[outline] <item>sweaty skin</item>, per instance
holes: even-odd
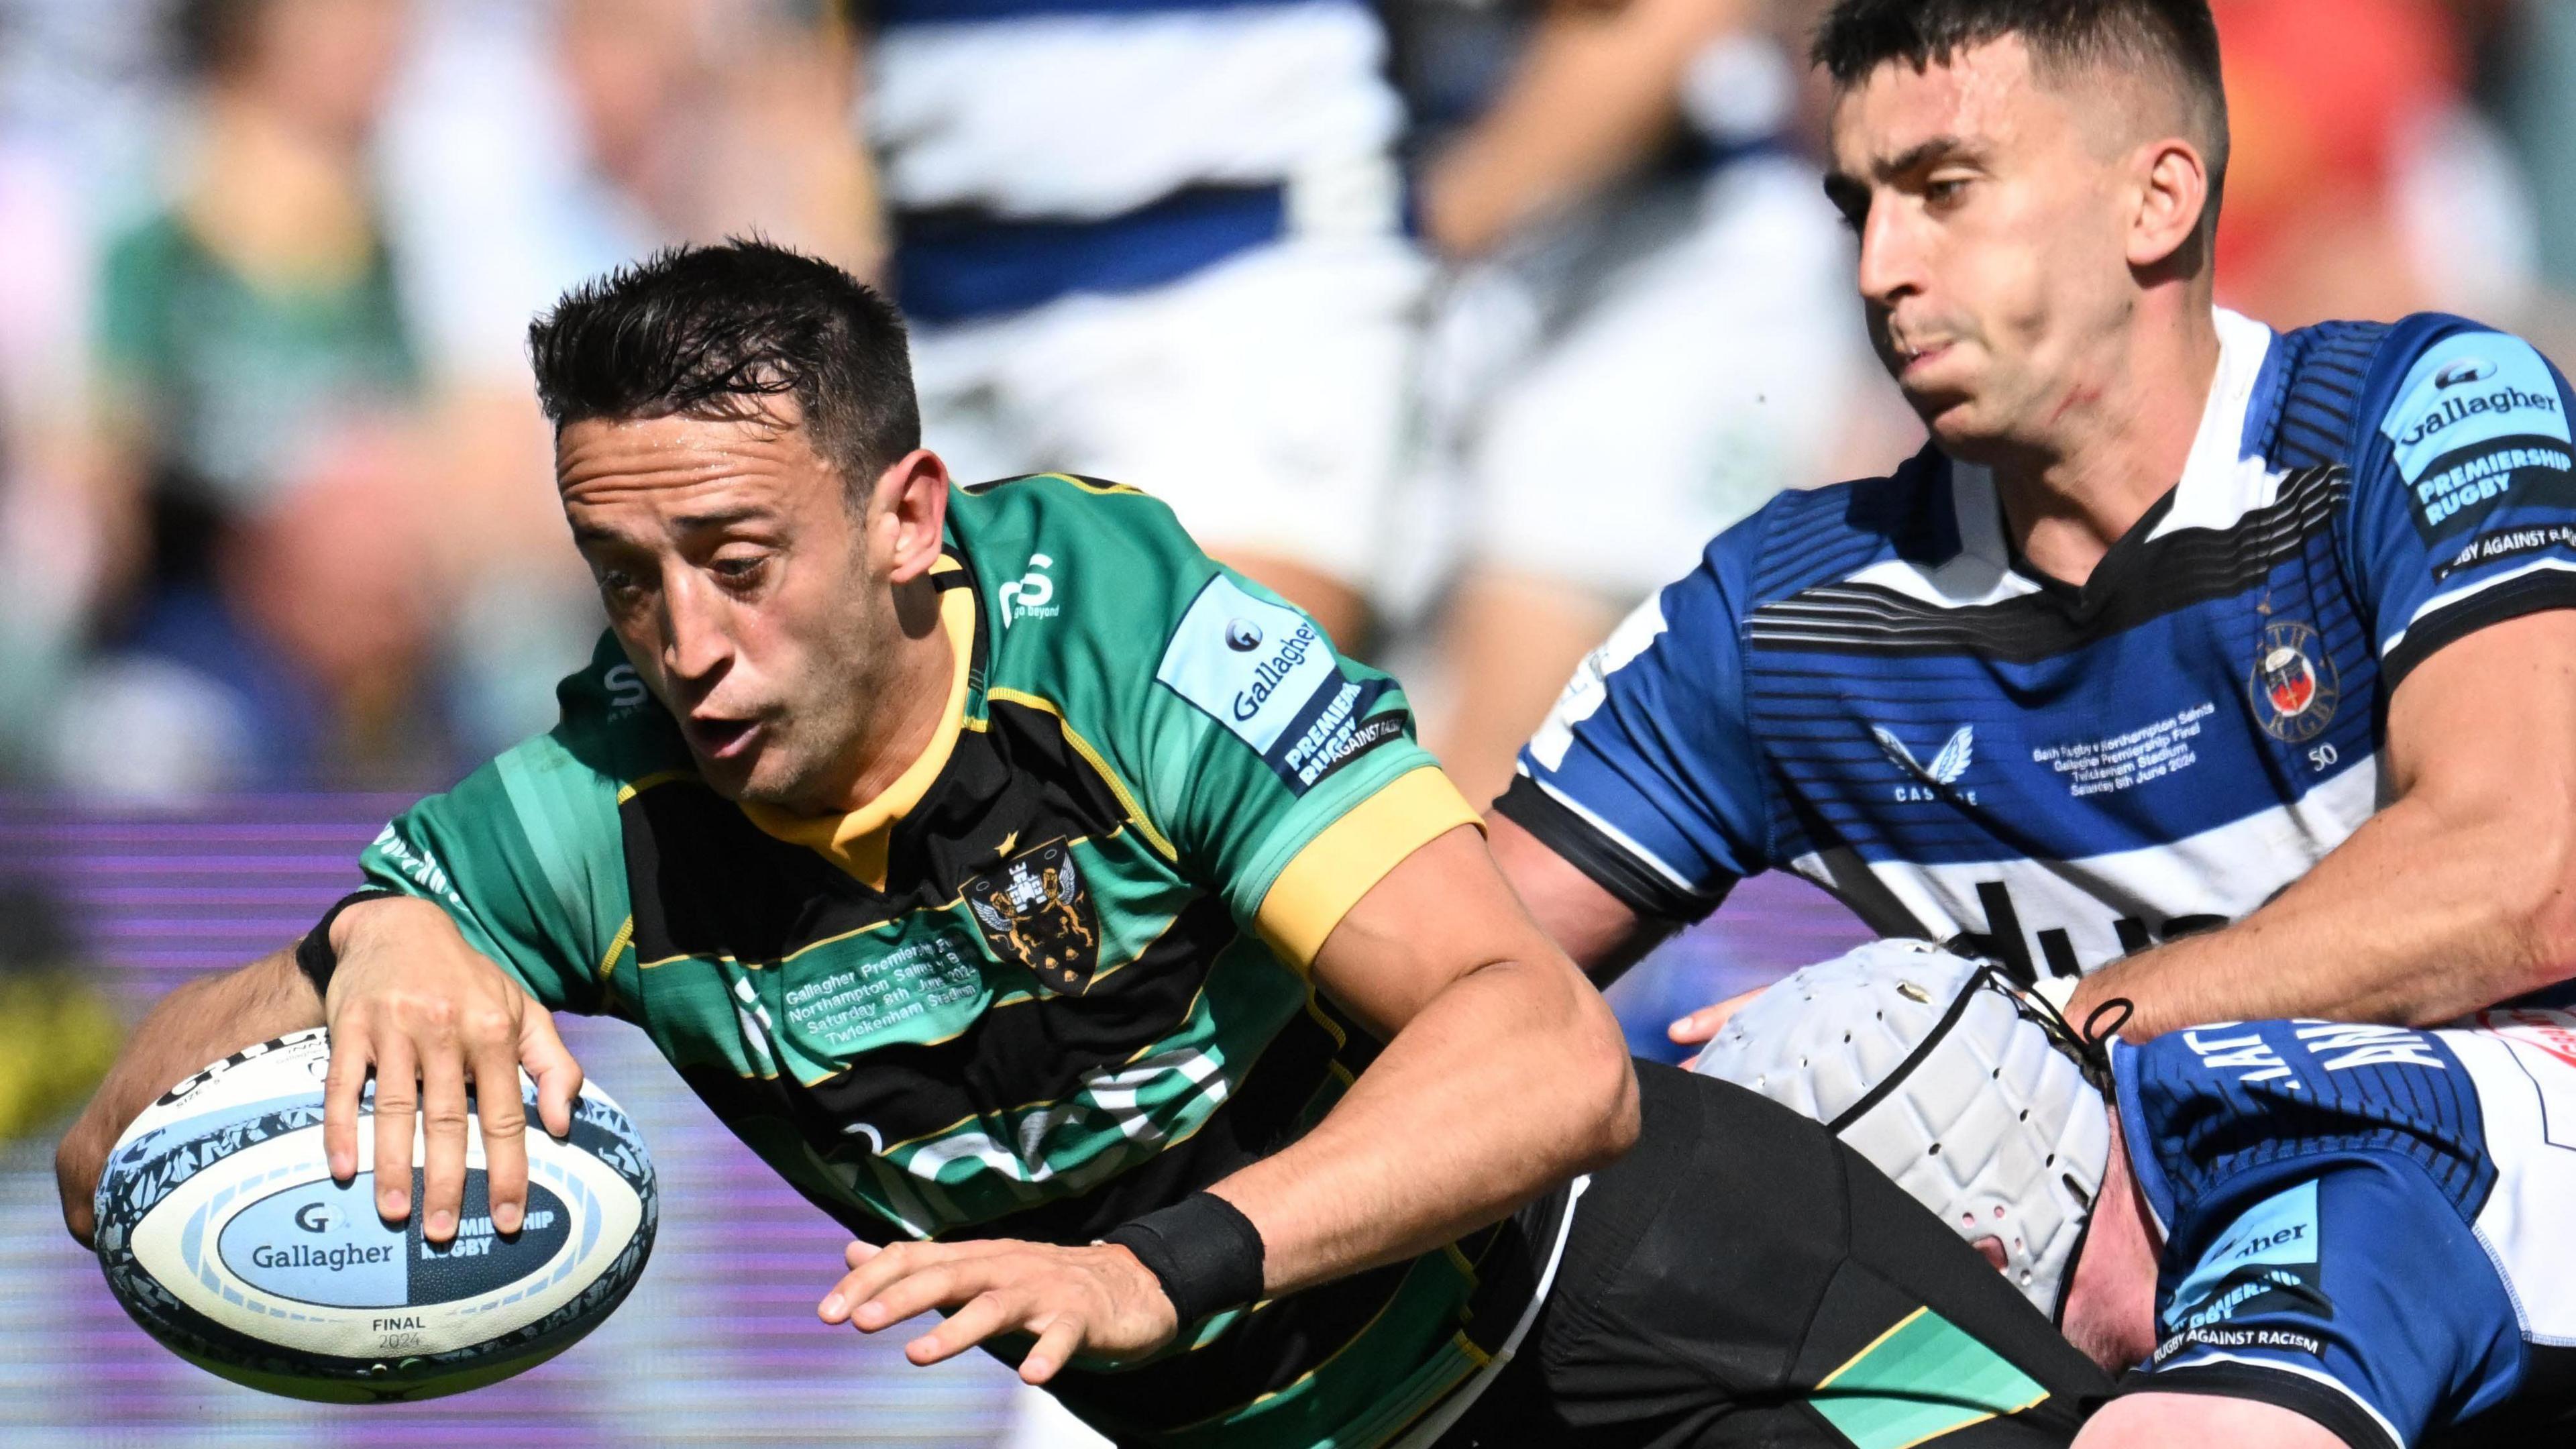
[[[703,775],[724,796],[810,815],[849,811],[881,791],[926,747],[938,727],[953,664],[926,575],[938,556],[947,474],[935,455],[918,450],[895,463],[876,490],[892,499],[849,528],[839,488],[815,485],[825,466],[795,426],[792,403],[772,420],[712,421],[680,417],[567,424],[558,443],[558,486],[575,541],[598,581],[612,630],[649,689],[670,708]]]

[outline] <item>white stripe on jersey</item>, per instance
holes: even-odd
[[[2177,488],[2173,506],[2149,536],[2159,537],[2187,528],[2225,529],[2249,512],[2276,502],[2279,482],[2287,473],[2272,471],[2263,458],[2245,456],[2244,439],[2247,416],[2264,365],[2275,342],[2274,334],[2263,324],[2222,308],[2215,310],[2214,321],[2221,343],[2221,357],[2211,394],[2182,473],[2189,486]]]
[[[2248,409],[2274,338],[2267,326],[2219,308],[2213,318],[2222,343],[2219,368],[2170,510],[2148,537],[2161,537],[2186,528],[2227,529],[2251,512],[2277,503],[2286,470],[2272,470],[2260,456],[2244,456],[2242,443]],[[1933,569],[1905,559],[1890,559],[1861,569],[1842,582],[1850,586],[1875,586],[1937,608],[1964,608],[1990,605],[2041,591],[2039,585],[2013,569],[1991,471],[1981,465],[1953,462],[1950,489],[1961,546],[1959,554]],[[1794,621],[1772,620],[1762,626],[1765,639],[1794,643],[1805,634]],[[1829,600],[1803,603],[1801,614],[1830,614],[1837,607]]]
[[[1842,898],[1873,929],[1885,935],[1917,935],[1936,940],[1993,929],[1976,886],[2000,881],[2009,893],[2031,959],[2040,960],[2037,932],[2063,929],[2082,969],[2090,971],[2127,953],[2113,920],[2127,914],[2152,927],[2177,914],[2207,914],[2237,921],[2307,872],[2376,809],[2378,773],[2375,759],[2359,761],[2313,788],[2298,803],[2264,810],[2178,841],[2068,861],[2009,860],[1965,863],[1867,862],[1843,847],[1800,856],[1788,868]]]
[[[2552,570],[2576,572],[2576,564],[2563,559],[2543,558],[2519,567],[2479,577],[2469,585],[2434,594],[2410,615],[2406,627],[2389,636],[2379,647],[2383,659],[2394,652],[2415,624],[2430,615],[2467,597],[2488,591],[2507,582],[2536,572]]]
[[[2539,1344],[2576,1347],[2576,1232],[2569,1232],[2568,1213],[2576,1198],[2576,1055],[2576,1015],[2560,1012],[2480,1012],[2478,1030],[2444,1030],[2438,1035],[2457,1055],[2476,1085],[2488,1156],[2498,1178],[2474,1225],[2516,1305],[2524,1337]]]
[[[1006,217],[1099,219],[1127,212],[1191,184],[1288,184],[1292,230],[1393,230],[1401,200],[1388,150],[1402,121],[1400,103],[1382,76],[1384,37],[1371,11],[1343,0],[1306,3],[894,26],[874,38],[870,55],[870,125],[889,202],[903,209],[977,206]]]

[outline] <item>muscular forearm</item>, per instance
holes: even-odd
[[[2425,800],[2400,800],[2373,817],[2305,876],[2237,925],[2178,941],[2114,964],[2081,984],[2070,1014],[2078,1023],[2099,1003],[2124,997],[2137,1007],[2126,1033],[2133,1041],[2202,1022],[2306,1016],[2431,1026],[2566,976],[2570,964],[2554,944],[2570,908],[2567,883],[2554,855],[2537,843],[2547,835],[2514,809],[2446,809]]]
[[[1214,1187],[1251,1219],[1264,1237],[1266,1292],[1285,1292],[1420,1253],[1501,1218],[1559,1181],[1612,1160],[1632,1144],[1639,1124],[1635,1083],[1615,1021],[1598,995],[1561,961],[1495,963],[1460,978],[1422,1009],[1308,1137]]]
[[[291,952],[282,950],[235,971],[188,983],[166,995],[139,1024],[102,1085],[66,1134],[58,1150],[57,1169],[67,1226],[86,1244],[91,1229],[89,1198],[114,1140],[152,1101],[185,1076],[247,1045],[323,1023],[322,1004],[296,966]]]

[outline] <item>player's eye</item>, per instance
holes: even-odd
[[[1949,177],[1931,180],[1924,186],[1924,194],[1927,205],[1937,210],[1946,210],[1954,207],[1964,200],[1969,183],[1968,178]]]
[[[599,566],[594,572],[605,602],[612,608],[630,607],[641,598],[645,590],[644,582],[640,576],[626,569]]]
[[[709,569],[730,587],[744,588],[758,583],[764,575],[769,560],[766,555],[720,556],[710,562]]]

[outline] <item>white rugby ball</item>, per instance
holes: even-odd
[[[323,1085],[328,1059],[328,1031],[317,1027],[244,1049],[184,1081],[141,1114],[118,1141],[96,1191],[96,1248],[116,1299],[148,1333],[189,1361],[246,1386],[304,1399],[354,1403],[422,1399],[471,1389],[521,1372],[564,1350],[606,1318],[640,1277],[655,1234],[657,1206],[653,1168],[633,1124],[607,1094],[585,1085],[566,1141],[541,1130],[532,1081],[519,1077],[528,1116],[529,1196],[522,1230],[505,1238],[490,1223],[480,1128],[470,1128],[464,1205],[455,1237],[442,1246],[423,1239],[420,1182],[426,1147],[414,1125],[412,1212],[402,1225],[387,1225],[376,1212],[371,1168],[344,1187],[331,1180],[323,1148]],[[372,1164],[372,1082],[359,1119],[360,1161]]]

